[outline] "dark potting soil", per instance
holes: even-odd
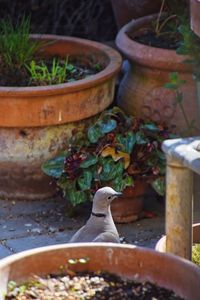
[[[18,68],[14,68],[10,69],[3,65],[0,59],[0,86],[6,86],[4,87],[14,86],[18,87],[41,86],[45,86],[50,84],[45,81],[40,82],[32,80],[28,71],[25,67]],[[93,75],[101,71],[104,68],[98,63],[90,62],[87,58],[85,62],[80,61],[77,59],[73,59],[68,62],[74,66],[73,71],[66,71],[66,78],[65,82],[70,82],[80,80]],[[47,66],[49,71],[51,71],[53,59],[49,58],[36,58],[36,64],[40,66],[43,61]],[[56,82],[52,82],[51,84],[57,84]],[[62,64],[62,62],[59,63]]]
[[[29,300],[33,299],[42,300],[90,300],[88,299],[97,300],[103,299],[106,300],[147,300],[185,300],[182,298],[175,295],[173,291],[163,288],[149,282],[143,283],[135,282],[131,280],[126,280],[114,275],[107,273],[82,273],[84,272],[73,275],[57,276],[50,276],[47,278],[43,278],[35,277],[34,280],[16,287],[14,282],[9,283],[11,287],[4,300]]]
[[[132,39],[142,44],[147,45],[153,47],[160,48],[164,49],[175,50],[180,46],[181,40],[176,36],[168,34],[162,34],[157,36],[155,32],[151,31],[147,30],[149,31],[144,31],[143,34],[133,37]]]

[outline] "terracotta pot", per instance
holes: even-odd
[[[200,223],[196,223],[198,224],[193,224],[192,228],[193,232],[193,242],[196,243],[200,243]],[[166,252],[166,236],[163,236],[157,243],[155,249],[160,252]]]
[[[126,24],[133,19],[134,19],[151,14],[157,12],[159,12],[159,9],[161,4],[160,0],[153,0],[153,4],[151,0],[111,0],[112,5],[114,13],[118,27],[119,28]]]
[[[72,258],[78,258],[89,257],[88,264],[80,264],[70,265],[70,269],[74,271],[107,271],[126,278],[133,279],[137,278],[140,281],[150,281],[166,288],[172,289],[175,293],[183,297],[188,300],[199,300],[200,269],[192,263],[178,257],[168,254],[164,254],[148,249],[136,247],[129,245],[120,245],[100,243],[92,244],[94,243],[82,244],[68,244],[44,247],[20,253],[1,260],[0,263],[0,300],[6,292],[7,283],[12,280],[18,283],[29,280],[33,275],[42,276],[59,273],[61,266],[67,266],[67,261]]]
[[[66,55],[84,55],[88,58],[94,59],[104,65],[105,67],[101,72],[85,79],[74,82],[56,85],[39,87],[0,87],[0,197],[4,197],[14,199],[39,199],[46,198],[52,195],[56,191],[49,184],[50,179],[42,173],[40,169],[42,162],[51,158],[65,148],[72,133],[73,129],[84,125],[83,121],[99,113],[109,106],[113,100],[115,85],[115,78],[121,66],[121,58],[119,54],[111,48],[102,44],[82,39],[59,36],[41,35],[32,37],[32,38],[50,42],[45,48],[44,52],[46,56],[57,56],[66,57]]]
[[[143,199],[145,195],[147,192],[148,186],[149,188],[148,183],[144,180],[136,180],[135,183],[134,187],[127,187],[123,192],[123,197],[121,198],[116,199],[112,202],[111,206],[111,210],[113,218],[116,223],[129,223],[137,220],[142,217],[143,205]]]
[[[195,120],[195,124],[198,128],[200,123],[197,95],[196,83],[192,77],[192,67],[188,64],[184,63],[187,57],[181,55],[177,55],[175,50],[170,50],[152,47],[137,42],[132,39],[142,33],[158,15],[152,15],[131,22],[122,28],[117,35],[116,42],[117,46],[129,61],[129,67],[120,85],[118,95],[118,105],[127,112],[142,118],[149,119],[160,122],[165,122],[169,127],[169,129],[174,131],[179,134],[183,132],[183,130],[187,128],[185,120],[179,106],[175,104],[175,92],[164,87],[164,84],[169,81],[169,73],[174,72],[179,72],[180,78],[187,81],[182,87],[183,97],[183,104],[185,112],[189,120]]]
[[[193,29],[195,33],[200,36],[200,2],[197,0],[190,0],[190,7],[191,19],[191,23],[192,31]]]

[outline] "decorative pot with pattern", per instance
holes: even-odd
[[[187,57],[176,54],[175,50],[157,48],[142,44],[134,40],[134,37],[143,33],[158,15],[152,15],[132,21],[123,27],[119,32],[116,39],[116,43],[119,49],[129,61],[129,66],[119,88],[118,97],[118,105],[127,112],[136,116],[160,122],[164,122],[168,125],[170,129],[179,134],[187,129],[186,123],[179,105],[175,104],[175,92],[164,87],[165,83],[169,82],[169,74],[172,72],[178,72],[181,79],[187,81],[182,87],[184,109],[188,119],[195,122],[195,126],[200,128],[200,122],[197,95],[196,83],[193,79],[191,65],[184,63]],[[195,135],[198,131],[194,130]]]
[[[55,187],[50,186],[50,180],[41,170],[41,165],[45,160],[49,160],[65,148],[72,134],[73,130],[79,126],[84,126],[84,121],[98,114],[110,105],[113,100],[115,85],[115,79],[121,65],[121,57],[116,51],[109,47],[99,43],[82,39],[69,37],[45,35],[31,37],[47,42],[45,48],[44,52],[46,56],[83,56],[94,61],[99,62],[105,67],[102,71],[92,76],[78,81],[55,85],[35,87],[0,87],[0,197],[11,199],[40,199],[50,197],[55,191]]]
[[[46,276],[50,274],[57,274],[61,272],[61,265],[63,270],[68,268],[68,275],[70,270],[73,272],[78,271],[87,271],[91,272],[104,271],[126,278],[140,281],[141,282],[149,281],[158,285],[172,290],[181,297],[188,300],[199,300],[199,296],[200,288],[199,284],[200,280],[200,268],[190,262],[173,255],[161,253],[150,249],[137,247],[130,245],[125,245],[106,243],[80,243],[76,244],[68,244],[49,246],[35,249],[19,253],[0,260],[0,299],[4,299],[7,289],[8,281],[14,281],[17,283],[27,282],[33,275],[40,276]],[[79,263],[71,265],[68,264],[69,259],[75,259],[78,261],[82,258],[88,258],[88,262],[84,264]]]

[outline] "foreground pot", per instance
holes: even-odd
[[[200,288],[199,284],[200,280],[200,269],[192,263],[172,255],[159,253],[153,250],[126,245],[122,245],[98,243],[93,243],[81,244],[74,244],[50,246],[36,249],[20,253],[1,260],[0,263],[0,299],[2,300],[5,293],[8,282],[12,280],[20,283],[29,279],[34,275],[42,276],[59,273],[61,266],[66,266],[69,259],[89,258],[88,264],[77,264],[68,266],[72,271],[107,271],[126,278],[135,279],[142,281],[150,281],[166,288],[172,289],[175,293],[183,297],[188,300],[198,300],[199,296]]]
[[[133,40],[135,36],[141,35],[158,15],[147,16],[133,21],[123,27],[119,32],[116,39],[117,46],[129,61],[129,67],[120,85],[118,96],[118,105],[127,112],[142,118],[149,119],[159,122],[165,122],[169,127],[169,129],[179,134],[183,133],[187,128],[183,114],[179,106],[175,104],[175,92],[164,87],[165,83],[169,82],[169,74],[172,72],[178,72],[181,79],[187,82],[182,86],[183,98],[183,104],[188,120],[194,120],[197,127],[200,125],[199,111],[198,107],[196,83],[193,79],[192,74],[192,67],[188,64],[184,63],[187,57],[181,55],[177,55],[175,50],[170,50],[152,47],[145,45]],[[198,132],[194,130],[193,133],[197,134]]]
[[[200,223],[195,223],[197,224],[193,224],[192,228],[193,234],[193,243],[199,243],[200,245]],[[166,236],[163,236],[157,243],[155,249],[160,252],[166,252]]]
[[[136,180],[134,186],[135,187],[127,187],[123,192],[123,197],[121,197],[112,202],[111,207],[112,215],[115,222],[116,223],[129,223],[137,220],[142,217],[143,207],[145,194],[147,193],[149,187],[148,183],[144,180]]]
[[[82,39],[69,37],[40,35],[32,38],[47,42],[44,52],[45,56],[83,56],[96,62],[100,62],[104,67],[102,71],[90,77],[74,82],[56,85],[39,87],[0,87],[0,197],[12,199],[39,199],[46,198],[55,193],[55,189],[49,185],[50,179],[41,172],[41,164],[46,160],[50,159],[65,148],[74,129],[85,124],[83,121],[99,113],[109,106],[113,100],[115,85],[115,78],[120,68],[121,62],[121,58],[119,54],[111,48],[102,44]]]
[[[114,13],[118,27],[119,28],[126,24],[133,19],[134,19],[154,13],[159,11],[161,3],[160,0],[153,0],[155,1],[147,0],[111,0],[112,5]]]

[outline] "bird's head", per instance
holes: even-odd
[[[116,191],[110,187],[105,187],[98,189],[94,196],[93,203],[97,209],[99,209],[104,208],[109,206],[110,204],[114,199],[122,196],[122,193]]]

